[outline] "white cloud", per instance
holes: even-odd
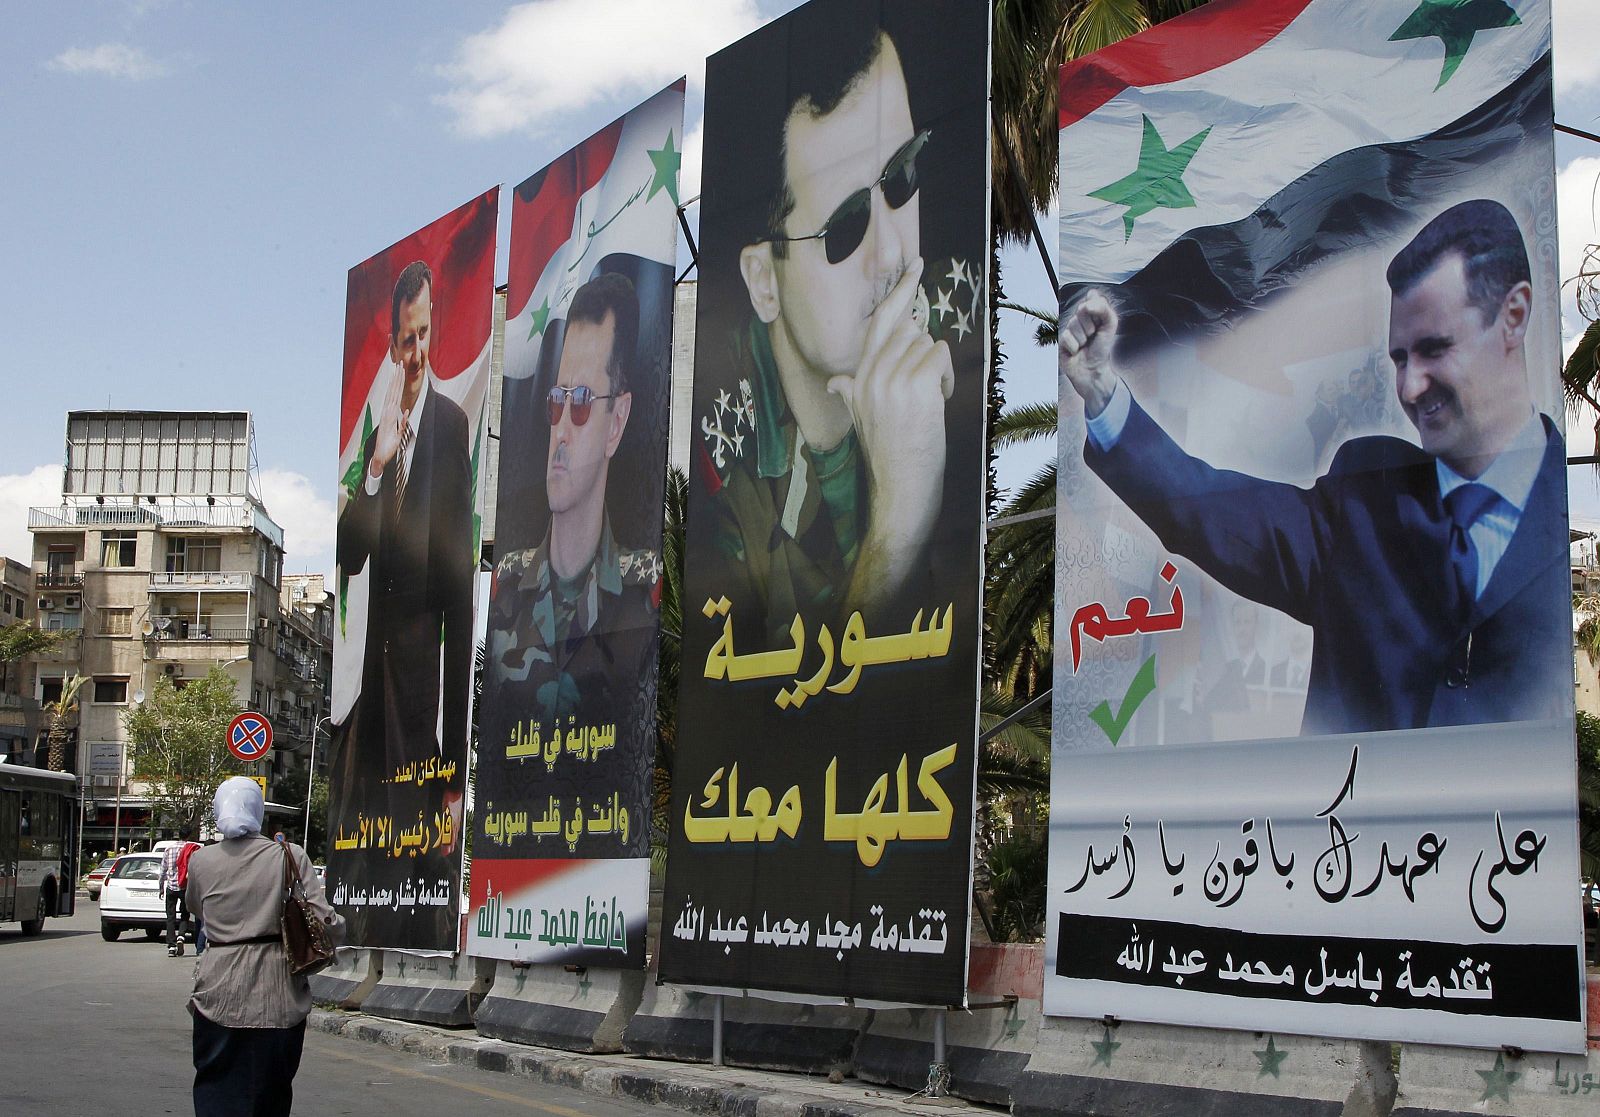
[[[332,500],[318,493],[315,484],[305,475],[291,470],[267,468],[259,474],[262,497],[269,515],[285,530],[285,571],[332,574],[336,519],[335,505]]]
[[[48,62],[49,69],[72,74],[91,74],[135,81],[165,76],[169,71],[165,65],[149,57],[142,49],[122,43],[104,43],[97,46],[69,48]]]
[[[753,0],[536,0],[511,7],[497,26],[468,37],[442,72],[453,87],[437,99],[456,113],[458,127],[471,136],[488,137],[516,131],[542,132],[556,115],[614,99],[647,95],[686,73],[693,84],[702,84],[704,57],[751,31],[762,21]]]
[[[703,159],[704,120],[703,115],[690,123],[683,141],[679,188],[679,197],[686,199],[694,197],[701,193],[701,179]]]
[[[60,504],[62,469],[60,465],[41,465],[25,473],[0,475],[0,555],[28,564],[31,560],[32,550],[31,534],[28,530],[28,508],[33,507],[46,507]]]
[[[1587,320],[1577,310],[1577,296],[1580,284],[1572,281],[1584,270],[1587,250],[1600,241],[1600,194],[1596,191],[1600,178],[1600,156],[1575,159],[1560,169],[1557,175],[1557,197],[1559,240],[1559,273],[1563,282],[1561,302],[1563,343],[1563,352],[1569,352],[1587,325]],[[1590,270],[1600,269],[1600,259],[1586,266]]]
[[[1600,50],[1595,49],[1600,40],[1600,5],[1593,0],[1555,0],[1552,15],[1555,47],[1554,54],[1554,71],[1555,89],[1558,96],[1591,87],[1600,88]]]

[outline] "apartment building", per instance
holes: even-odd
[[[325,590],[323,574],[285,574],[280,583],[280,616],[273,649],[279,661],[273,704],[278,712],[272,716],[276,741],[284,742],[319,772],[326,772],[330,729],[333,629],[335,610],[335,595]]]
[[[86,780],[85,846],[108,845],[115,830],[141,832],[149,823],[149,801],[131,781],[123,713],[164,675],[180,687],[219,664],[235,682],[241,703],[268,713],[305,706],[292,659],[281,652],[283,534],[260,500],[251,417],[243,412],[76,411],[67,415],[65,468],[59,505],[31,508],[33,603],[41,627],[66,633],[64,641],[37,659],[34,698],[45,704],[59,697],[63,679],[80,673],[89,679],[79,694],[79,713],[68,766]],[[271,769],[281,773],[301,744],[292,731]]]
[[[29,661],[10,662],[0,661],[0,758],[21,763],[38,731],[38,704],[34,697],[33,668]],[[0,627],[20,623],[31,623],[33,619],[33,575],[29,565],[11,558],[0,557]]]

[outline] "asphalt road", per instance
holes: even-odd
[[[131,930],[113,944],[100,939],[97,905],[80,894],[77,916],[49,920],[42,935],[25,939],[13,923],[0,927],[0,1113],[8,1117],[73,1117],[104,1113],[138,1117],[192,1113],[191,1021],[183,1005],[193,977],[193,949],[181,959],[167,958],[164,945]],[[502,1074],[433,1063],[419,1057],[308,1030],[303,1060],[294,1086],[297,1114],[422,1117],[465,1111],[485,1116],[545,1114],[555,1117],[644,1117],[653,1108],[633,1101],[612,1102]]]

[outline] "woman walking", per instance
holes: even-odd
[[[290,974],[281,939],[280,919],[284,908],[285,849],[294,860],[312,912],[326,923],[335,941],[343,940],[344,920],[332,910],[304,850],[296,844],[281,844],[261,835],[265,803],[259,785],[247,777],[234,777],[222,782],[214,798],[214,815],[223,841],[195,852],[190,859],[184,899],[197,920],[204,919],[209,948],[197,963],[194,989],[188,1007],[193,1017],[194,1101],[196,1117],[287,1117],[291,1110],[292,1083],[300,1061],[311,998],[307,978]]]

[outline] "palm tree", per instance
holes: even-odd
[[[80,674],[75,674],[63,680],[60,696],[53,702],[46,705],[45,709],[48,719],[48,754],[47,767],[54,771],[64,771],[68,738],[72,727],[69,723],[69,717],[78,711],[77,695],[88,678]]]
[[[1057,86],[1059,66],[1201,5],[1206,0],[994,0],[992,90],[997,133],[992,171],[996,231],[1003,242],[1024,242],[1031,234],[1031,215],[1048,209],[1057,184]],[[1021,181],[1010,172],[1008,148],[1019,164]]]
[[[662,590],[660,602],[660,640],[657,689],[657,748],[653,781],[654,795],[652,810],[655,828],[652,838],[652,862],[657,873],[664,870],[671,801],[671,780],[675,757],[677,705],[683,610],[684,530],[688,492],[688,479],[684,470],[669,466],[665,487],[665,516],[662,538]]]

